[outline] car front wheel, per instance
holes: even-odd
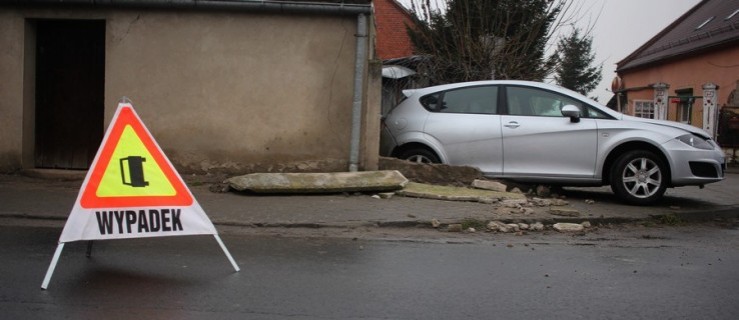
[[[666,167],[661,159],[652,152],[641,150],[634,150],[621,155],[616,161],[611,172],[611,188],[616,195],[627,203],[637,205],[646,205],[653,204],[661,198],[666,190],[667,180],[666,176],[667,172]]]
[[[437,155],[433,152],[424,148],[414,147],[403,151],[399,154],[398,158],[409,161],[417,163],[439,163],[441,162]]]

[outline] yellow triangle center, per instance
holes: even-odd
[[[96,196],[101,197],[151,196],[174,196],[176,191],[134,130],[130,125],[126,125],[109,162],[96,192]]]

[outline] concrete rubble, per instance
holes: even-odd
[[[384,170],[382,171],[345,172],[321,173],[254,173],[230,178],[225,181],[232,189],[239,191],[249,191],[257,193],[288,193],[292,194],[309,193],[363,192],[390,191],[402,189],[409,181],[400,172],[393,170]]]
[[[504,184],[496,181],[484,180],[476,179],[472,182],[471,187],[475,188],[494,191],[501,192],[506,192],[507,190],[507,185]]]
[[[397,191],[398,195],[409,197],[454,201],[467,201],[487,203],[496,203],[502,201],[508,201],[512,199],[519,202],[526,202],[525,196],[521,194],[469,188],[444,186],[416,183],[410,182],[401,190]]]
[[[575,223],[556,223],[552,225],[552,228],[557,231],[562,232],[581,232],[585,230],[586,228],[590,228],[590,223],[586,221],[587,222],[579,223],[581,224]]]
[[[570,217],[578,217],[580,216],[580,212],[574,209],[568,208],[557,207],[553,207],[549,209],[549,213],[553,215],[559,216]]]
[[[734,195],[739,191],[739,178],[730,171],[725,182],[707,185],[701,192],[694,188],[669,189],[665,203],[647,207],[635,207],[622,204],[604,187],[566,193],[567,199],[559,195],[563,190],[484,179],[477,171],[464,167],[423,165],[392,161],[401,171],[393,169],[367,172],[255,174],[230,178],[219,175],[182,175],[192,192],[215,225],[254,227],[420,227],[443,231],[469,232],[520,233],[546,231],[576,232],[615,223],[646,221],[653,223],[696,221],[713,221],[717,219],[739,219],[739,203]],[[0,175],[0,197],[3,201],[0,218],[27,218],[65,221],[77,196],[84,173],[71,178],[48,171],[41,170],[32,176],[23,174]],[[414,179],[408,179],[406,173],[413,168],[419,169],[409,174]]]

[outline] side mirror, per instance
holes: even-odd
[[[562,107],[561,112],[563,116],[570,117],[571,122],[576,123],[580,122],[581,113],[580,109],[577,107],[573,105],[564,105],[566,106]]]

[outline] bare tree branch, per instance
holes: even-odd
[[[572,25],[578,18],[580,8],[575,6],[571,0],[412,0],[411,9],[415,14],[419,27],[408,31],[418,54],[429,57],[422,71],[433,84],[489,79],[521,79],[541,81],[550,74],[555,66],[556,59],[546,56],[547,49],[551,46],[554,38],[563,26]]]

